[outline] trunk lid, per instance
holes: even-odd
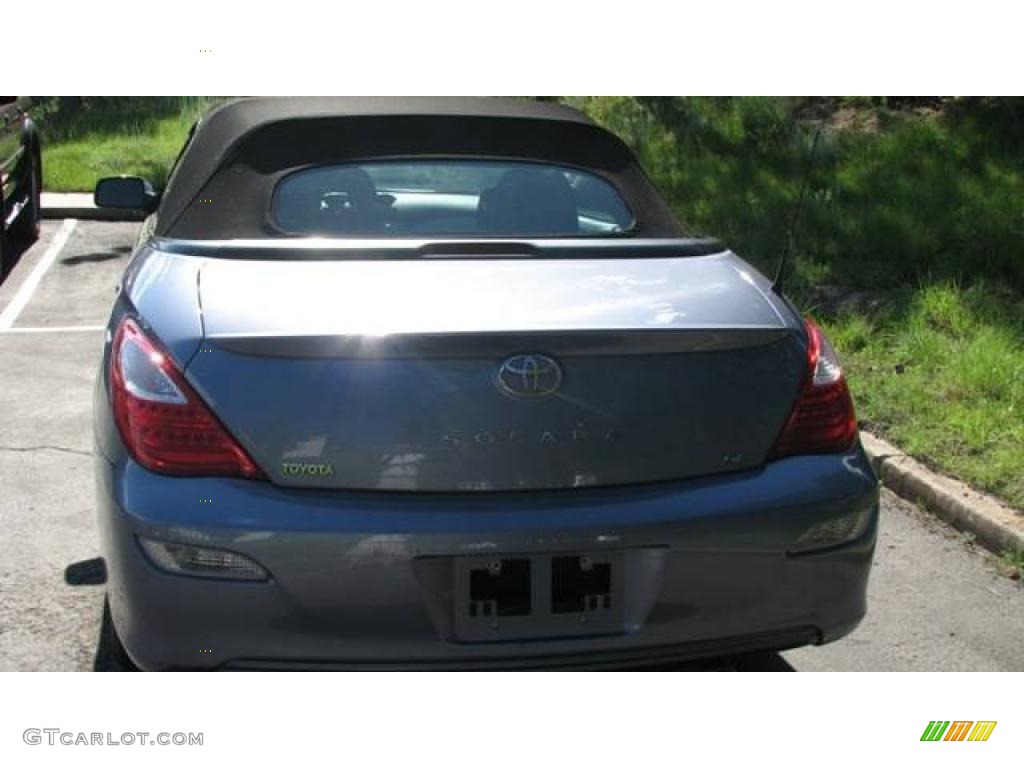
[[[273,481],[284,486],[419,491],[513,491],[652,482],[749,468],[763,462],[796,397],[805,366],[803,338],[789,309],[768,291],[767,281],[733,254],[687,258],[304,261],[210,259],[200,271],[199,290],[205,338],[186,370],[188,378]]]

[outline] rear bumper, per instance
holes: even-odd
[[[111,615],[128,653],[142,668],[373,668],[590,667],[631,665],[832,641],[852,630],[862,618],[877,526],[878,482],[858,445],[846,455],[791,458],[730,476],[647,486],[522,494],[461,495],[295,491],[241,480],[168,478],[149,473],[129,461],[115,464],[96,459],[100,527],[108,566]],[[437,565],[453,556],[598,551],[607,549],[641,552],[642,587],[629,596],[628,623],[622,633],[580,638],[466,643],[453,640],[451,584]],[[228,582],[172,575],[156,569],[140,551],[138,536],[220,547],[247,555],[266,567],[273,578],[265,583]],[[786,553],[810,525],[857,510],[871,518],[867,529],[857,540],[819,552],[794,556]]]
[[[223,665],[222,669],[236,671],[361,671],[374,670],[395,671],[494,670],[601,670],[654,668],[709,659],[716,659],[767,650],[778,651],[820,643],[820,635],[814,627],[799,627],[788,630],[660,647],[648,647],[601,650],[578,650],[565,654],[491,656],[480,659],[448,659],[440,661],[407,660],[351,661],[293,661],[285,659],[256,659],[234,660]],[[695,669],[717,669],[706,665],[696,665]]]

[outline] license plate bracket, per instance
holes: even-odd
[[[619,551],[481,556],[455,558],[454,578],[453,625],[455,639],[461,642],[487,642],[612,634],[625,632],[623,552]]]

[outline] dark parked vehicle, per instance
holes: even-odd
[[[26,97],[0,96],[0,275],[6,273],[15,247],[29,244],[38,237],[41,216],[40,195],[42,184],[41,154],[39,133],[29,115],[29,101]]]
[[[220,105],[197,123],[162,195],[140,178],[106,179],[95,190],[97,204],[151,211],[113,309],[95,394],[95,454],[101,534],[108,568],[108,633],[141,668],[560,667],[615,666],[830,642],[851,631],[863,617],[878,516],[878,484],[860,444],[848,388],[829,341],[765,277],[718,242],[686,233],[620,140],[568,108],[534,102],[479,99],[251,99]]]

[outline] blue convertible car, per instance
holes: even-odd
[[[765,277],[714,239],[693,237],[679,224],[622,142],[575,111],[547,103],[490,99],[286,99],[233,100],[198,121],[162,193],[139,178],[105,179],[96,187],[97,204],[150,211],[112,311],[94,400],[99,518],[108,570],[109,632],[140,668],[475,668],[619,666],[830,642],[851,631],[863,617],[877,523],[879,486],[860,445],[848,388],[830,343]]]

